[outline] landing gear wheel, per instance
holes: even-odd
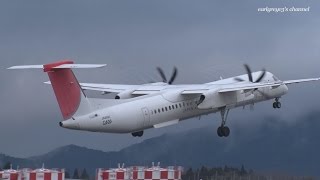
[[[230,129],[226,126],[220,126],[219,128],[218,126],[217,133],[219,137],[228,137],[230,133]]]
[[[132,133],[132,136],[135,137],[142,137],[144,133],[144,131],[138,131],[140,132],[136,132]]]
[[[226,126],[222,128],[222,130],[224,137],[228,137],[230,133],[230,129]]]
[[[273,108],[277,109],[275,108],[281,108],[281,102],[277,101],[279,100],[277,98],[276,100],[273,104]]]
[[[218,127],[217,132],[217,133],[219,137],[223,137],[223,134],[222,127]]]
[[[280,102],[276,102],[276,108],[281,108],[281,103]]]

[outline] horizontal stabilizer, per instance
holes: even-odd
[[[23,65],[19,66],[13,66],[6,69],[43,69],[43,65]]]
[[[107,65],[105,64],[65,64],[55,67],[52,68],[56,69],[62,69],[69,68],[73,69],[88,68],[99,68],[104,67]]]
[[[54,67],[51,68],[55,69],[71,69],[88,68],[99,68],[104,67],[107,65],[105,64],[64,64]],[[14,66],[7,68],[10,69],[44,69],[44,66],[42,65],[23,65],[21,66]]]

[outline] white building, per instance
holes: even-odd
[[[0,179],[11,180],[65,180],[65,173],[63,169],[48,169],[42,168],[33,170],[31,169],[26,169],[28,168],[23,169],[15,170],[11,168],[11,169],[0,171]]]
[[[49,169],[42,168],[38,169],[34,169],[36,170],[28,169],[23,169],[19,172],[21,172],[21,180],[65,180],[65,173],[64,169]]]
[[[12,166],[11,169],[7,169],[7,170],[0,171],[0,179],[14,180],[18,180],[19,176],[19,171],[12,169]]]
[[[177,167],[171,166],[163,168],[159,166],[155,166],[153,165],[152,167],[134,166],[127,168],[122,167],[107,169],[98,169],[96,175],[96,180],[181,180],[182,168],[183,167]]]

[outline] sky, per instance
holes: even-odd
[[[42,64],[63,59],[72,59],[77,63],[107,63],[107,68],[92,70],[79,70],[75,72],[80,82],[131,84],[139,84],[162,80],[155,70],[157,66],[163,67],[168,77],[175,65],[180,69],[175,84],[184,83],[203,83],[217,80],[220,76],[227,77],[244,74],[243,64],[248,62],[254,71],[265,68],[283,80],[316,77],[320,77],[320,2],[316,0],[303,1],[297,0],[267,0],[257,1],[249,0],[237,1],[201,0],[203,1],[179,0],[174,1],[168,0],[156,1],[142,0],[138,1],[70,0],[45,1],[41,0],[20,1],[14,0],[5,0],[0,2],[0,87],[1,108],[0,133],[0,152],[17,157],[26,157],[42,154],[62,145],[74,144],[104,151],[113,151],[161,134],[183,131],[197,127],[212,126],[214,136],[221,117],[217,114],[209,115],[200,120],[192,119],[171,127],[146,131],[143,138],[134,138],[129,134],[108,134],[76,131],[59,128],[58,123],[62,118],[51,87],[42,83],[49,79],[41,70],[25,71],[10,71],[5,68],[15,65]],[[280,117],[289,123],[293,123],[299,115],[318,109],[320,83],[309,83],[289,86],[289,94],[281,99],[283,108],[274,112],[271,101],[255,105],[254,111],[238,109],[230,111],[228,124],[241,123],[236,119],[253,127],[259,122],[263,123],[268,116]],[[258,8],[310,7],[310,12],[258,12]],[[101,97],[98,93],[88,92],[89,97]]]

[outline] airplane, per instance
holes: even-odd
[[[142,137],[145,129],[165,127],[179,123],[180,121],[203,115],[220,112],[221,116],[221,124],[217,129],[217,135],[220,137],[228,137],[230,133],[230,129],[226,124],[229,111],[231,109],[239,107],[251,106],[260,102],[274,99],[272,107],[276,109],[281,108],[280,98],[288,92],[288,85],[305,82],[320,80],[320,78],[301,79],[282,81],[273,74],[263,69],[260,71],[252,72],[249,66],[245,64],[246,74],[203,84],[172,85],[177,75],[177,70],[175,67],[169,82],[161,68],[157,69],[164,81],[139,85],[109,84],[79,83],[72,70],[72,69],[91,68],[98,68],[105,67],[107,64],[75,64],[70,60],[62,60],[44,65],[33,65],[13,66],[7,69],[41,69],[48,74],[50,81],[45,83],[51,84],[60,108],[62,114],[63,120],[59,122],[60,127],[76,130],[111,133],[131,133],[133,137]],[[88,98],[83,90],[88,90],[99,91],[103,93],[117,93],[115,99],[95,98]]]

